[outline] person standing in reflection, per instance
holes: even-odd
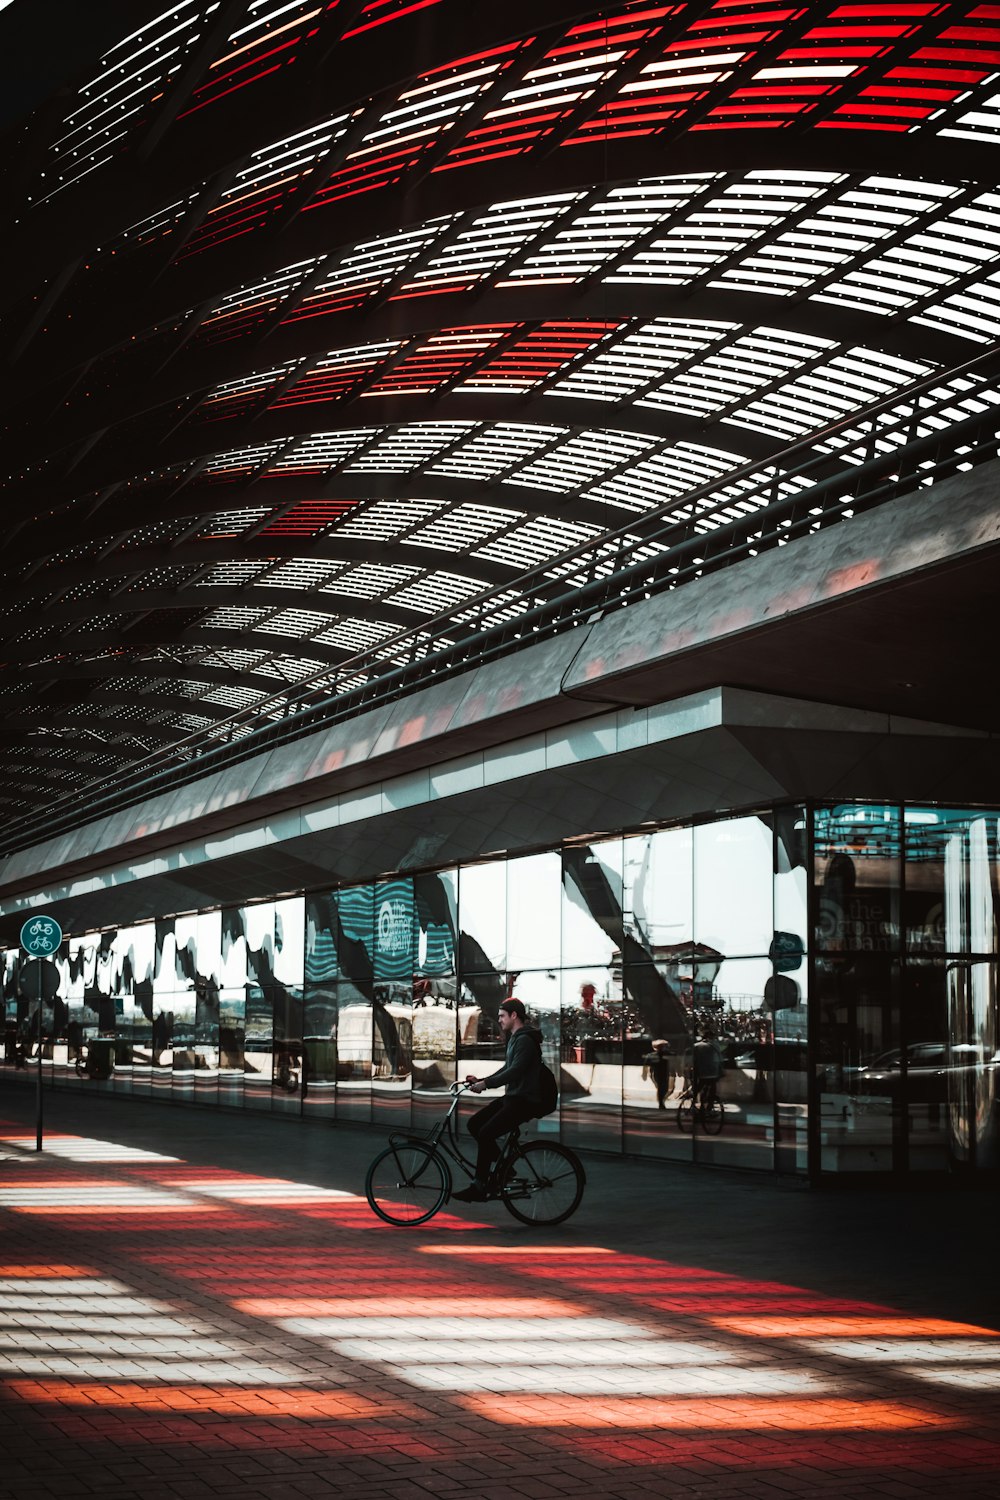
[[[512,997],[502,1002],[498,1014],[499,1025],[506,1039],[505,1063],[501,1069],[485,1080],[469,1074],[465,1080],[475,1094],[504,1085],[504,1097],[490,1102],[469,1120],[468,1127],[478,1146],[476,1174],[470,1186],[451,1195],[455,1199],[467,1202],[478,1202],[487,1200],[491,1165],[498,1153],[498,1141],[516,1127],[537,1116],[541,1108],[541,1078],[542,1058],[540,1033],[527,1025],[526,1009],[519,999]]]
[[[710,1094],[714,1094],[717,1083],[722,1077],[724,1064],[722,1051],[713,1028],[707,1027],[701,1040],[695,1042],[692,1051],[692,1087],[695,1098],[698,1098],[703,1088],[707,1089]]]
[[[651,1052],[644,1057],[644,1077],[647,1071],[656,1089],[658,1109],[666,1110],[666,1100],[671,1090],[673,1081],[671,1049],[670,1042],[663,1038],[653,1041]]]

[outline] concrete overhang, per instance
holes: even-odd
[[[246,899],[410,865],[443,863],[646,821],[698,816],[782,798],[843,796],[996,801],[999,784],[993,735],[1000,727],[993,634],[1000,535],[1000,463],[991,463],[739,564],[289,744],[10,856],[0,866],[0,907],[5,932],[26,906],[70,902],[64,914],[110,925],[147,914]],[[680,733],[687,709],[707,693],[718,706],[716,722]],[[674,716],[666,738],[641,738],[658,715]],[[575,739],[605,747],[595,756],[559,749]],[[624,798],[612,793],[620,769],[632,791]],[[538,745],[565,762],[557,766],[532,755]],[[515,770],[489,779],[498,764]]]

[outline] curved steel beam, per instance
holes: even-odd
[[[762,322],[790,333],[827,339],[836,344],[858,344],[899,358],[930,359],[947,367],[969,349],[969,340],[958,334],[908,324],[904,314],[890,316],[811,301],[808,295],[775,298],[766,291],[733,291],[718,287],[607,285],[594,278],[578,286],[494,288],[392,301],[366,313],[365,309],[280,326],[261,342],[234,341],[209,350],[189,349],[151,378],[127,382],[128,352],[121,385],[111,394],[92,396],[51,417],[39,414],[36,395],[24,389],[20,409],[9,412],[12,429],[21,419],[26,463],[38,455],[30,450],[34,424],[48,454],[84,441],[96,429],[108,430],[161,410],[166,423],[176,423],[176,403],[195,397],[203,398],[220,385],[293,360],[321,359],[336,351],[396,339],[428,337],[445,329],[502,322],[519,324],[574,320],[626,323],[664,319],[733,323],[747,332]],[[9,464],[16,464],[17,431],[8,437]]]
[[[149,572],[167,567],[190,567],[193,571],[227,562],[301,560],[308,561],[386,563],[385,543],[349,538],[326,537],[318,540],[286,537],[246,542],[238,534],[230,542],[190,542],[176,546],[135,548],[107,553],[98,565],[102,580],[141,579]],[[398,562],[434,572],[449,564],[451,569],[471,570],[482,587],[513,582],[521,569],[513,562],[509,567],[477,558],[407,543],[398,555]],[[3,592],[7,605],[31,601],[43,609],[46,589],[57,594],[94,580],[93,564],[74,562],[35,572],[31,582],[12,585]],[[251,582],[231,585],[235,589],[259,591],[258,596],[265,599],[278,590]],[[305,589],[297,596],[305,608],[317,596]],[[182,593],[195,586],[194,581],[175,585]],[[121,595],[122,604],[142,595]],[[196,602],[203,591],[199,585],[197,593],[188,596]],[[106,598],[98,607],[105,612]]]
[[[447,505],[471,503],[519,512],[526,517],[553,517],[605,530],[609,522],[609,507],[571,493],[567,495],[504,482],[481,483],[439,474],[366,473],[362,475],[337,474],[328,480],[290,474],[272,482],[251,481],[220,487],[195,483],[160,495],[156,490],[144,497],[143,506],[160,519],[199,519],[227,510],[263,505],[271,495],[271,485],[280,486],[283,509],[289,499],[296,505],[331,499],[356,500],[362,505],[383,499],[404,500],[411,498],[438,500]],[[129,535],[135,526],[136,495],[123,489],[84,516],[69,510],[55,530],[46,518],[24,528],[19,534],[15,566],[0,567],[0,575],[13,580],[23,576],[23,564],[59,556],[79,544]],[[233,537],[225,557],[242,560],[259,544],[270,557],[301,556],[384,562],[384,543],[345,538],[336,532],[316,539],[269,538],[249,543],[240,533]],[[458,555],[417,547],[413,549],[416,560],[433,555],[436,566]],[[497,567],[497,582],[506,578],[499,564],[484,564],[477,559],[477,572],[486,567]],[[162,561],[168,566],[173,555],[168,543]],[[198,550],[202,543],[181,544]]]
[[[734,454],[738,460],[767,462],[786,443],[732,424],[716,424],[624,402],[599,402],[555,395],[508,395],[447,393],[439,397],[390,395],[364,398],[363,404],[329,401],[265,411],[262,415],[181,428],[166,436],[133,431],[127,445],[117,433],[95,444],[62,482],[39,480],[17,484],[8,501],[21,515],[48,511],[150,469],[192,464],[237,450],[287,438],[303,437],[360,426],[397,427],[420,423],[506,423],[566,428],[567,432],[610,431],[635,434],[663,444],[696,443]],[[358,489],[366,485],[365,473],[358,475]]]
[[[319,44],[327,55],[317,65],[282,69],[218,101],[207,114],[199,110],[171,123],[170,131],[152,152],[122,153],[97,175],[90,174],[23,218],[18,228],[16,254],[30,259],[46,277],[59,263],[66,240],[86,222],[95,245],[107,244],[165,204],[187,194],[194,182],[238,167],[250,155],[328,118],[332,109],[342,113],[366,104],[391,103],[418,75],[475,52],[539,33],[541,18],[536,0],[507,0],[503,7],[449,6],[445,17],[419,9],[394,21],[390,27],[363,30],[343,43],[338,14]],[[545,0],[544,29],[556,33],[572,23],[601,12],[602,7],[575,0]]]
[[[323,208],[297,217],[278,231],[265,228],[227,243],[225,256],[206,251],[177,264],[150,287],[149,266],[140,250],[115,265],[114,307],[81,286],[79,305],[65,307],[71,318],[52,316],[37,344],[37,370],[68,368],[99,350],[117,347],[143,331],[182,319],[192,308],[219,302],[237,286],[254,284],[284,267],[328,255],[334,263],[357,244],[455,212],[480,210],[491,204],[524,201],[528,171],[531,197],[591,190],[596,181],[607,187],[707,172],[732,173],[760,170],[812,173],[823,170],[845,175],[914,177],[913,138],[858,131],[814,131],[799,137],[783,132],[723,131],[696,134],[671,143],[668,156],[656,137],[579,145],[539,162],[513,158],[431,175],[407,190],[402,223],[398,190],[338,201],[335,230]],[[993,146],[920,135],[919,175],[931,181],[996,183],[996,156]],[[64,338],[77,353],[67,357],[59,353]]]
[[[56,628],[92,618],[96,609],[101,617],[143,615],[152,611],[168,613],[174,610],[207,612],[223,608],[261,610],[269,615],[294,610],[329,616],[332,622],[345,618],[362,619],[393,626],[419,628],[420,615],[387,602],[363,600],[350,593],[327,588],[322,594],[311,594],[289,588],[206,585],[176,591],[157,588],[102,598],[98,603],[89,598],[49,607],[41,619],[33,618],[32,625]],[[0,620],[0,639],[16,640],[26,621],[14,617]],[[278,635],[276,641],[298,639]],[[6,634],[8,625],[15,627],[10,635]],[[190,632],[185,631],[184,640],[190,641]],[[136,627],[141,631],[143,622],[139,620]]]

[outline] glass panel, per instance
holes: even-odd
[[[111,955],[114,933],[90,934],[87,961],[88,981],[85,985],[85,1001],[89,1015],[93,1016],[95,1023],[87,1042],[87,1075],[92,1083],[102,1091],[111,1091],[117,1036],[117,1018],[114,998],[111,992]]]
[[[334,1118],[337,1072],[336,1033],[336,997],[337,953],[336,940],[337,912],[332,893],[318,892],[307,896],[305,906],[305,992],[303,1062],[303,1113],[325,1118]]]
[[[808,1168],[808,965],[806,959],[808,932],[808,822],[803,807],[777,809],[774,816],[774,933],[770,949],[773,971],[767,982],[755,1050],[755,1094],[759,1103],[766,1096],[773,1099],[776,1119],[776,1166],[779,1171],[803,1174]]]
[[[272,1112],[300,1114],[302,1103],[303,1034],[303,987],[305,928],[305,903],[301,897],[293,897],[274,902],[274,951],[273,964],[274,982],[271,988],[273,1016]]]
[[[303,897],[291,897],[276,901],[273,906],[274,916],[274,933],[273,937],[274,953],[272,964],[275,983],[301,992],[304,978],[305,907]]]
[[[337,1073],[336,1115],[338,1119],[371,1122],[371,1085],[373,1054],[373,1017],[370,986],[366,992],[348,980],[337,985]]]
[[[683,1058],[688,1045],[692,988],[705,982],[692,937],[693,894],[692,833],[690,828],[664,830],[623,840],[625,915],[622,949],[624,986],[623,1043],[624,1145],[628,1151],[680,1160],[692,1160],[692,1138],[678,1129],[675,1102],[683,1076]],[[663,1112],[657,1106],[656,1076],[662,1054],[669,1056],[669,1090]]]
[[[218,1094],[220,1102],[230,1107],[242,1107],[244,1097],[245,1055],[246,984],[237,987],[221,989],[219,996],[219,1045]]]
[[[244,908],[226,908],[221,913],[219,1083],[219,1101],[231,1107],[242,1107],[244,1101],[246,1025],[246,990],[248,971],[246,912]]]
[[[460,971],[463,975],[477,973],[495,974],[506,970],[507,885],[506,862],[491,863],[462,868],[459,875]]]
[[[893,1167],[893,1146],[902,1122],[902,1093],[900,1085],[899,967],[887,954],[858,954],[820,958],[815,964],[816,1004],[820,1010],[818,1047],[820,1164],[823,1171],[885,1171]]]
[[[850,804],[816,810],[814,829],[815,877],[818,888],[817,952],[832,954],[850,952],[874,954],[895,952],[899,948],[901,843],[898,808]]]
[[[712,1002],[693,1007],[692,1050],[686,1062],[689,1075],[696,1064],[702,1073],[701,1059],[722,1065],[715,1089],[723,1108],[721,1116],[708,1113],[703,1121],[695,1121],[695,1159],[719,1165],[735,1165],[769,1171],[773,1165],[774,1116],[771,1084],[761,1060],[769,1055],[771,1028],[765,998],[773,972],[770,959],[727,959],[722,965]]]
[[[497,1068],[504,1051],[504,1045],[497,1018],[499,1003],[506,995],[505,984],[495,974],[484,976],[473,975],[461,983],[459,994],[457,1076],[464,1079],[470,1073],[483,1077]],[[459,1116],[462,1120],[480,1106],[480,1100],[466,1098],[460,1103]],[[464,870],[461,876],[464,890]]]
[[[17,1028],[17,1004],[16,981],[18,952],[13,949],[5,949],[0,956],[2,964],[5,1031],[3,1060],[5,1067],[17,1070],[22,1059]],[[63,982],[62,994],[68,1005],[68,986]],[[64,945],[64,951],[68,951],[68,945]]]
[[[58,969],[47,959],[21,959],[18,966],[16,982],[20,1011],[20,1059],[29,1063],[32,1079],[36,1078],[38,1057],[41,1051],[43,1084],[48,1087],[53,1077],[55,1052],[54,1037],[57,1018],[62,1021],[66,1008],[55,999],[61,978]],[[106,1083],[111,1074],[103,1074],[102,1081]]]
[[[560,961],[561,860],[557,852],[551,852],[507,861],[507,969],[514,976],[523,969],[558,968]],[[558,1005],[551,1007],[558,1013]]]
[[[602,965],[561,971],[561,1001],[560,1116],[561,1138],[568,1143],[612,1151],[621,1150],[623,1085],[622,1058],[622,974],[620,962],[613,964],[610,960]]]
[[[142,923],[127,932],[128,945],[123,960],[123,967],[127,964],[132,976],[134,1005],[132,1020],[132,1081],[134,1094],[148,1096],[151,1091],[152,1062],[153,980],[156,955],[156,931],[154,923]]]
[[[690,1008],[681,997],[676,955],[671,954],[668,962],[658,965],[628,965],[624,968],[623,1027],[623,1062],[624,1150],[639,1154],[689,1162],[693,1159],[692,1133],[680,1130],[676,1106],[684,1086],[685,1059],[690,1050]]]
[[[975,1164],[978,1169],[996,1169],[1000,1164],[1000,1031],[1000,1014],[997,1002],[997,962],[973,964],[970,979],[971,1003],[971,1023],[969,1041],[961,1048],[953,1044],[950,1064],[968,1074],[972,1096],[975,1139]]]
[[[273,988],[264,989],[259,985],[251,983],[246,986],[243,1107],[261,1111],[271,1111],[271,1085],[274,1069]]]
[[[765,987],[765,1000],[757,1036],[754,1087],[756,1101],[773,1100],[775,1113],[775,1166],[779,1172],[803,1173],[808,1171],[808,969],[808,927],[808,818],[803,807],[779,807],[774,813],[774,935],[769,952],[775,970]]]
[[[155,922],[155,957],[154,961],[151,1034],[152,1050],[152,1091],[154,1096],[162,1098],[169,1096],[172,1082],[173,1044],[177,980],[177,958],[175,921],[166,917]]]
[[[189,989],[176,992],[172,999],[171,1011],[172,1019],[172,1076],[171,1093],[174,1098],[189,1102],[194,1100],[194,1082],[197,1060],[195,1042],[196,992],[193,983]]]
[[[457,920],[458,871],[421,874],[414,878],[414,899],[417,930],[417,950],[412,992],[412,1104],[414,1125],[424,1128],[431,1126],[446,1106],[446,1089],[457,1076],[458,1003],[457,962],[458,947]]]
[[[620,838],[590,844],[567,846],[562,853],[562,960],[565,967],[588,964],[607,965],[613,953],[620,953],[623,939],[624,919],[623,848]]]
[[[221,912],[221,965],[219,977],[220,988],[230,991],[244,988],[248,979],[246,928],[246,911],[242,908],[227,908]]]
[[[906,872],[905,927],[907,950],[919,952],[990,953],[997,951],[997,817],[976,812],[908,807],[904,815]]]
[[[374,984],[372,1080],[373,1122],[402,1127],[410,1125],[410,1097],[413,1041],[412,1032],[412,980],[396,980]]]
[[[337,963],[335,929],[335,914],[332,895],[324,892],[310,894],[306,900],[305,959],[305,980],[307,984],[324,985],[332,983],[337,978]]]
[[[948,1057],[948,969],[944,959],[914,957],[908,961],[904,975],[903,1025],[905,1044],[898,1066],[905,1074],[904,1086],[907,1116],[908,1158],[910,1170],[944,1170],[949,1166]]]
[[[373,886],[365,885],[336,891],[333,898],[334,941],[341,980],[337,987],[338,1082],[336,1108],[337,1118],[371,1122],[371,1087],[373,1056],[373,1023],[375,891]]]
[[[334,1118],[337,1072],[336,1016],[336,987],[332,985],[316,985],[308,984],[305,992],[304,1043],[304,1087],[303,1112],[309,1115],[330,1119]]]
[[[948,1121],[948,1142],[951,1164],[967,1169],[994,1168],[1000,1161],[998,1134],[997,1087],[1000,1064],[996,986],[996,962],[970,962],[952,961],[947,964],[947,1044],[945,1054]]]
[[[623,869],[625,900],[625,934],[622,958],[627,963],[647,963],[666,958],[690,945],[693,937],[692,829],[667,829],[623,840]]]
[[[272,1110],[277,1113],[300,1114],[302,1105],[303,1039],[303,1001],[301,988],[279,985],[272,986],[273,1037]]]
[[[694,878],[694,937],[700,946],[726,956],[757,955],[768,952],[774,929],[772,892],[772,832],[770,822],[760,817],[748,817],[697,826],[693,834]]]

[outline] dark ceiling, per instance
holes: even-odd
[[[986,11],[967,2],[866,13],[857,7],[618,3],[489,6],[248,0],[98,7],[37,7],[19,0],[0,19],[25,84],[7,103],[4,239],[15,272],[3,289],[5,451],[0,804],[14,842],[40,837],[47,807],[85,822],[95,798],[154,767],[190,765],[222,743],[250,746],[262,727],[290,731],[321,702],[342,710],[568,626],[591,610],[668,588],[819,530],[997,455],[1000,212],[993,201],[1000,122],[992,102],[995,38]],[[998,728],[988,674],[996,562],[991,554],[818,618],[738,641],[697,668],[783,692],[816,661],[816,696]]]

